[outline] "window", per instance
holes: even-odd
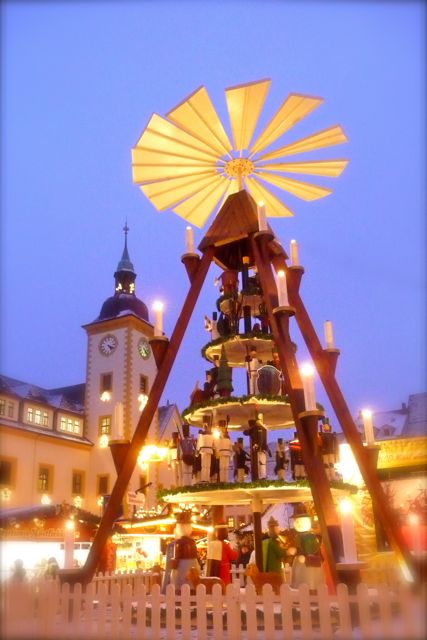
[[[148,395],[148,377],[144,375],[140,375],[140,382],[139,389],[140,393],[147,395]]]
[[[104,495],[108,494],[109,482],[109,476],[107,475],[99,475],[98,478],[98,483],[97,481],[98,489],[97,494],[100,495]]]
[[[34,412],[33,408],[29,407],[27,409],[27,421],[31,423],[33,422],[34,418]]]
[[[45,426],[49,426],[49,417],[47,412],[45,411],[44,410],[42,417],[42,425]]]
[[[104,435],[110,435],[111,431],[111,416],[100,416],[99,419],[99,436]]]
[[[65,417],[61,417],[60,422],[60,430],[65,431],[66,429],[66,419]]]
[[[15,482],[16,472],[16,458],[10,458],[2,457],[0,460],[0,486],[5,487],[9,487],[14,486]]]
[[[2,399],[0,399],[0,415],[5,415],[6,413],[6,404],[4,400]]]
[[[37,488],[40,493],[48,493],[52,491],[53,483],[53,467],[50,465],[41,464],[39,467],[38,478],[38,484]]]
[[[41,423],[41,411],[38,409],[35,410],[34,419],[34,423],[40,425]]]
[[[230,528],[234,529],[234,525],[235,521],[233,516],[229,516],[227,519],[227,524],[228,528]]]
[[[8,417],[14,417],[14,404],[11,402],[9,402],[8,405]]]
[[[82,471],[74,471],[73,469],[72,476],[72,494],[75,495],[82,495],[84,492],[84,472]]]
[[[101,373],[100,385],[100,389],[101,393],[107,391],[111,392],[112,390],[112,373],[103,373],[102,375]]]
[[[73,431],[73,422],[72,418],[68,418],[67,421],[67,431],[72,433]]]
[[[74,433],[76,434],[80,434],[80,425],[79,420],[74,420]]]

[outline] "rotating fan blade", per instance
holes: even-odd
[[[225,154],[229,155],[232,146],[206,90],[204,87],[201,87],[173,109],[166,114],[167,117],[197,139],[203,142],[212,150],[221,155]]]
[[[200,159],[211,160],[216,161],[217,155],[210,147],[174,124],[154,113],[146,128],[137,143],[135,147],[153,151],[189,156]]]
[[[289,163],[257,163],[257,167],[259,166],[262,170],[271,171],[282,173],[293,173],[331,177],[339,177],[347,165],[349,160],[322,160],[320,161],[313,161]]]
[[[158,210],[161,211],[167,208],[175,205],[194,194],[198,190],[217,182],[217,175],[211,173],[210,175],[194,176],[194,175],[154,182],[139,186],[141,190]]]
[[[305,152],[321,148],[337,145],[349,141],[339,124],[316,133],[284,146],[278,149],[265,154],[259,157],[256,161],[278,158],[282,156]]]
[[[331,194],[333,190],[322,187],[301,181],[272,174],[261,172],[257,172],[257,177],[258,177],[288,192],[297,197],[306,201],[310,201],[322,198]]]
[[[261,201],[265,202],[266,212],[267,217],[288,217],[293,216],[292,211],[287,207],[275,196],[254,178],[246,177],[245,180],[246,185],[251,195],[257,204]]]
[[[212,169],[203,165],[199,166],[197,164],[189,165],[182,165],[171,164],[167,165],[158,165],[136,166],[132,167],[133,182],[137,184],[142,184],[192,175],[205,175],[213,173]]]
[[[228,187],[229,181],[217,174],[216,185],[206,187],[173,208],[173,211],[191,223],[198,227],[202,227],[205,222]]]
[[[322,103],[324,99],[296,94],[289,94],[289,95],[261,133],[250,149],[251,156],[258,151],[262,150],[273,142]]]
[[[254,82],[231,87],[225,90],[227,105],[234,143],[234,148],[237,152],[248,148],[271,82],[271,80],[267,79],[260,81]]]

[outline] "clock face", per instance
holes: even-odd
[[[102,338],[99,344],[99,349],[102,355],[107,356],[111,355],[115,350],[118,344],[117,338],[112,334],[108,334]]]
[[[138,345],[138,352],[140,356],[144,359],[146,359],[150,356],[151,352],[151,348],[147,338],[143,337],[139,340]]]

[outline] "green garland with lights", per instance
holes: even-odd
[[[216,408],[214,407],[230,404],[238,404],[243,405],[252,401],[255,405],[257,402],[266,401],[274,404],[278,404],[282,403],[289,404],[289,399],[288,395],[257,394],[256,395],[231,396],[227,397],[210,399],[203,402],[191,405],[183,410],[180,416],[185,420],[187,415],[204,408]],[[317,403],[317,407],[320,411],[324,411],[324,407],[319,403]]]
[[[262,479],[262,480],[239,483],[238,482],[204,483],[171,489],[162,489],[158,491],[156,495],[158,500],[162,500],[166,496],[172,496],[180,494],[217,491],[225,491],[237,489],[272,488],[310,488],[309,482],[306,480],[290,481]],[[331,488],[347,491],[354,494],[358,492],[358,487],[352,484],[338,481],[330,481]]]

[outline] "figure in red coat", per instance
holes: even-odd
[[[219,547],[217,552],[219,557],[218,570],[218,577],[222,579],[226,585],[231,583],[231,562],[237,560],[238,555],[238,551],[231,546],[228,537],[228,526],[224,523],[220,523],[215,526],[216,541],[212,543]]]

